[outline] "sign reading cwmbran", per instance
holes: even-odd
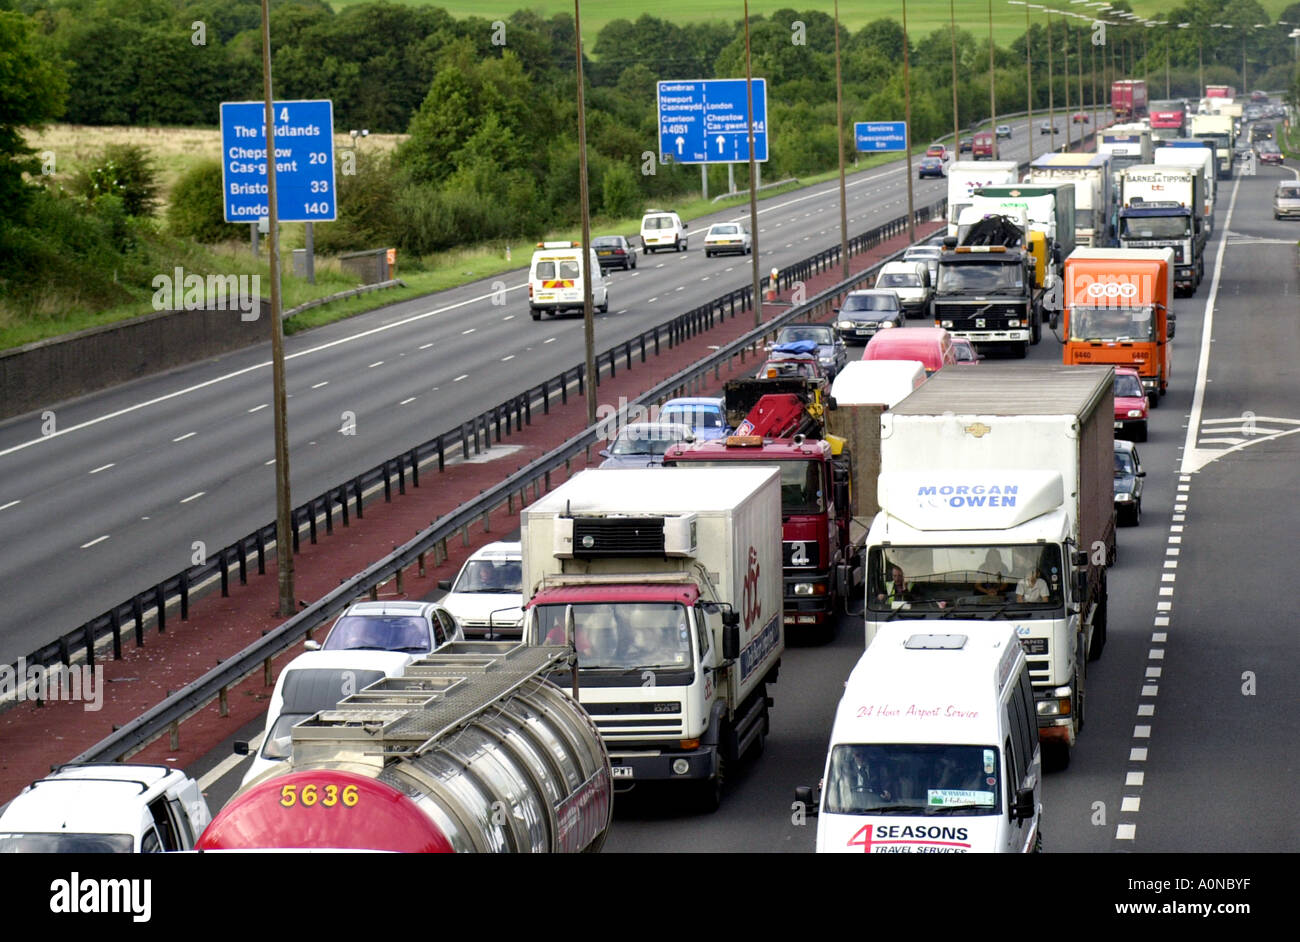
[[[50,909],[52,913],[130,913],[134,922],[149,922],[151,917],[151,878],[124,879],[81,879],[78,871],[73,871],[68,879],[56,879],[50,885],[51,894]]]

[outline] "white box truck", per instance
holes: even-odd
[[[1158,249],[1166,246],[1173,249],[1175,256],[1175,286],[1190,295],[1195,293],[1204,276],[1204,251],[1208,236],[1204,215],[1205,204],[1203,171],[1183,166],[1149,164],[1129,167],[1123,173],[1121,181],[1121,203],[1118,234],[1121,248]]]
[[[775,682],[784,645],[781,474],[776,467],[680,468],[672,469],[584,470],[523,511],[521,525],[524,566],[525,640],[532,645],[561,642],[571,629],[578,654],[580,697],[608,745],[615,782],[624,790],[646,781],[690,782],[705,810],[717,808],[729,764],[752,749],[757,755],[768,728],[769,685]]]
[[[1235,115],[1223,110],[1211,115],[1195,115],[1191,117],[1189,138],[1201,140],[1215,152],[1217,177],[1224,179],[1232,178],[1234,149],[1236,139],[1234,119],[1240,117],[1241,111],[1240,106],[1234,106]]]
[[[868,647],[886,622],[919,620],[916,630],[943,632],[951,620],[1011,621],[1024,645],[1034,686],[1040,736],[1056,765],[1064,766],[1084,720],[1086,661],[1099,658],[1106,639],[1106,568],[1114,558],[1113,459],[1113,371],[1112,367],[984,364],[977,369],[941,371],[882,416],[878,513],[868,534],[865,633]]]
[[[1075,242],[1077,246],[1100,247],[1110,245],[1112,236],[1111,226],[1113,202],[1110,160],[1107,156],[1093,153],[1049,153],[1035,159],[1031,165],[1029,182],[1053,182],[1068,179],[1075,187]]]
[[[1027,663],[1014,629],[1005,622],[945,623],[941,633],[930,633],[909,622],[893,623],[882,629],[850,675],[836,712],[819,797],[808,787],[796,789],[796,800],[818,813],[816,849],[819,853],[917,853],[1028,852],[1041,850],[1041,752],[1036,730],[1034,701]]]
[[[1112,191],[1117,194],[1116,203],[1118,208],[1121,185],[1120,178],[1123,171],[1130,166],[1151,164],[1154,146],[1150,127],[1142,124],[1124,124],[1114,126],[1101,132],[1097,145],[1097,153],[1109,159],[1112,178]],[[1112,229],[1118,229],[1117,213],[1112,222]]]
[[[1213,150],[1208,146],[1199,146],[1200,142],[1186,141],[1157,149],[1153,158],[1153,165],[1164,167],[1187,167],[1198,173],[1201,178],[1202,202],[1202,212],[1207,233],[1213,231],[1213,226],[1217,195],[1217,182]]]
[[[948,235],[956,235],[961,210],[971,205],[973,192],[980,187],[1016,183],[1019,165],[1016,161],[972,161],[956,161],[948,170],[948,192],[947,209]]]

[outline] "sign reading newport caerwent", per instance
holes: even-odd
[[[326,100],[276,102],[273,107],[278,221],[283,222],[309,222],[334,221],[337,217],[333,143],[332,101]],[[265,105],[261,102],[226,102],[221,104],[223,213],[227,223],[254,223],[269,215],[265,118]]]
[[[661,161],[670,160],[682,163],[728,163],[748,161],[747,93],[745,79],[717,79],[713,80],[658,81],[659,148]],[[754,160],[764,163],[768,158],[765,79],[755,78],[753,82],[754,132]]]

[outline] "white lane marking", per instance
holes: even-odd
[[[202,496],[207,492],[201,491],[179,501],[184,504],[194,500]]]
[[[470,328],[460,332],[465,335],[475,332],[476,328]]]
[[[684,290],[684,286],[679,286],[674,290],[679,291],[680,291]]]
[[[555,341],[558,338],[552,337],[551,337],[542,342],[545,344],[550,343]]]
[[[27,441],[0,451],[0,458],[24,449],[160,403],[174,399],[272,365],[269,359],[202,382],[88,420]],[[496,297],[498,292],[494,292],[447,305],[315,346],[285,356],[286,361],[308,356],[334,347],[350,343],[418,321]],[[505,289],[509,291],[525,288],[528,282]]]
[[[434,344],[431,342],[418,346],[417,350],[423,350],[432,347]]]
[[[468,377],[468,374],[463,374],[453,379],[453,382],[458,382]]]
[[[1133,738],[1150,738],[1151,726],[1147,725],[1134,725]]]
[[[322,381],[322,382],[315,384],[310,387],[312,389],[316,389],[321,388],[328,385],[328,381]]]
[[[1147,696],[1154,697],[1158,695],[1158,685],[1150,684],[1152,685],[1144,685],[1141,692],[1141,696]]]
[[[103,535],[103,536],[81,545],[80,548],[85,549],[93,546],[105,540],[109,539],[109,535]]]
[[[98,467],[88,472],[90,474],[95,474],[108,469],[115,466],[115,463],[109,463]]]
[[[652,303],[656,301],[658,297],[653,297],[649,299],[648,299],[647,303]]]
[[[381,361],[377,361],[369,365],[367,368],[374,368],[378,366],[383,364],[384,362],[382,359]]]
[[[1148,751],[1146,748],[1134,747],[1130,749],[1130,761],[1141,762],[1146,761]]]
[[[0,511],[4,510],[21,503],[21,499],[15,499],[3,505],[0,505]]]
[[[264,465],[268,465],[267,466],[271,465],[275,463],[276,459],[273,458],[268,461],[264,462]]]
[[[1120,812],[1138,812],[1140,809],[1140,797],[1136,796],[1123,796]],[[1128,826],[1136,828],[1133,824]]]
[[[1132,824],[1117,824],[1115,839],[1124,840],[1134,840],[1136,835],[1136,825]]]
[[[269,404],[262,404],[247,410],[248,414],[254,413],[263,409],[267,408]]]
[[[413,396],[399,402],[399,405],[404,405],[414,401],[417,397]]]
[[[515,355],[509,355],[502,358],[500,362],[506,362],[515,358]]]
[[[1125,784],[1126,787],[1136,786],[1139,787],[1143,784],[1144,778],[1144,773],[1139,771],[1137,772],[1131,772],[1127,773]]]
[[[193,431],[172,439],[172,443],[177,443],[186,440],[191,437],[195,436],[197,433]]]
[[[1137,712],[1137,716],[1150,716],[1154,715],[1154,704],[1139,704]]]
[[[511,314],[511,315],[504,316],[503,321],[507,321],[514,318],[517,315]]]

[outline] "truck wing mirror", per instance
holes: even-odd
[[[739,626],[739,613],[733,610],[728,609],[722,613],[722,618],[724,626]]]
[[[1089,561],[1087,552],[1080,550],[1072,553],[1071,558],[1072,565],[1077,568],[1082,568],[1087,566]]]
[[[1034,800],[1034,793],[1032,788],[1017,789],[1014,803],[1011,812],[1012,819],[1018,821],[1032,819],[1036,810],[1036,804]]]
[[[1173,339],[1176,331],[1176,315],[1170,314],[1167,318],[1167,335],[1169,339]]]
[[[723,656],[724,660],[733,661],[739,657],[740,651],[740,632],[738,624],[724,624],[722,638]]]

